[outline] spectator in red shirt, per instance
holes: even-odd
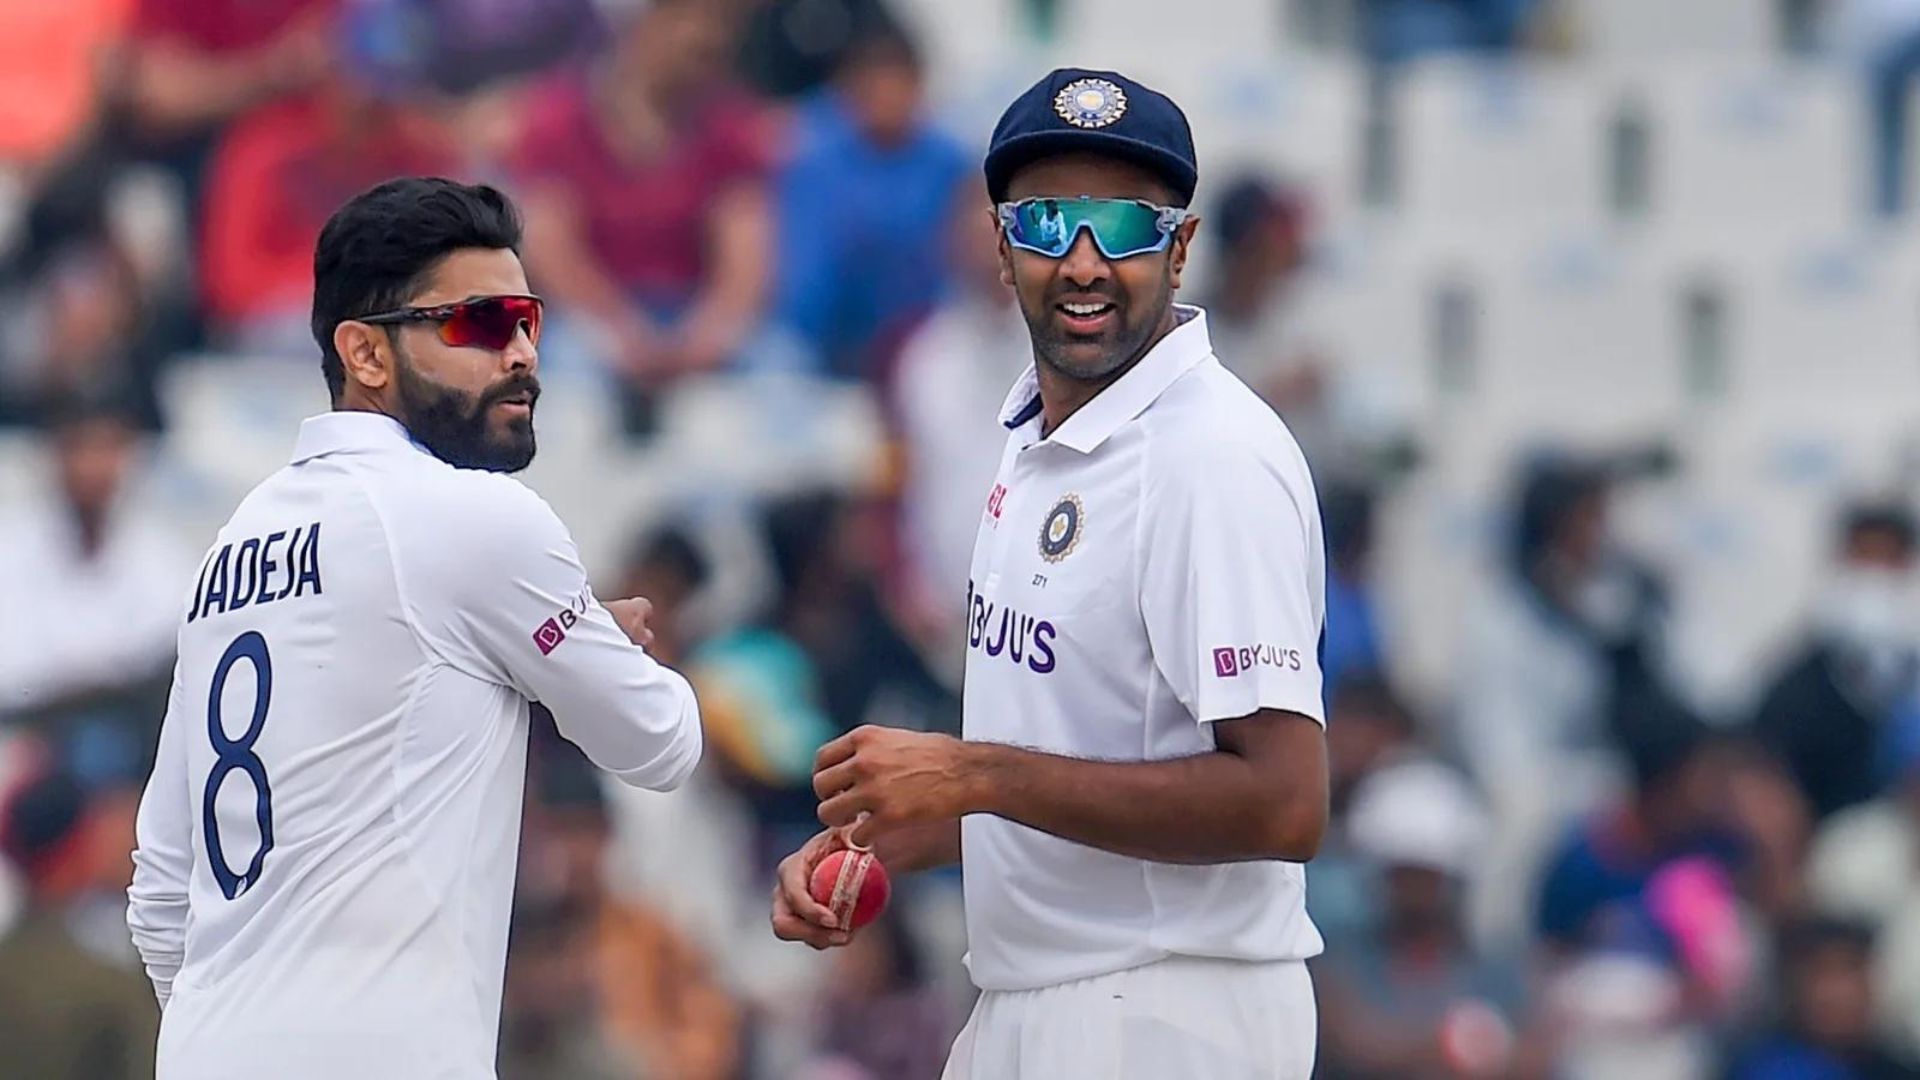
[[[140,135],[156,141],[208,133],[260,106],[317,85],[333,66],[338,0],[140,0],[134,20],[130,102]]]
[[[58,3],[0,3],[0,169],[23,171],[29,182],[51,161],[91,133],[87,127],[95,122],[119,41],[131,16],[131,0],[62,0]]]
[[[312,352],[307,322],[312,283],[312,247],[323,225],[336,206],[363,189],[394,176],[459,172],[443,127],[428,113],[403,101],[380,97],[346,82],[335,82],[321,92],[268,107],[237,124],[220,145],[209,167],[201,281],[211,331],[219,344],[242,351],[305,356]]]
[[[526,259],[539,287],[563,309],[581,317],[607,344],[595,358],[610,364],[632,387],[645,391],[676,376],[713,369],[736,358],[762,324],[773,236],[766,179],[772,163],[771,119],[755,99],[725,81],[735,41],[730,9],[707,0],[655,0],[627,24],[600,67],[558,79],[535,96],[516,165],[527,222]]]

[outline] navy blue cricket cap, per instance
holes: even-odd
[[[1012,176],[1022,167],[1040,158],[1071,153],[1091,153],[1114,157],[1140,165],[1165,179],[1183,205],[1190,204],[1197,184],[1197,165],[1190,126],[1184,112],[1167,96],[1114,72],[1062,67],[1050,73],[1014,100],[996,125],[983,165],[990,199],[1003,202]]]

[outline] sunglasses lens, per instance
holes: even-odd
[[[441,337],[449,345],[478,347],[496,351],[507,349],[524,324],[530,341],[538,343],[542,313],[542,302],[534,297],[492,297],[455,306],[454,312],[441,326]]]
[[[1030,200],[1014,205],[1012,216],[1007,225],[1008,238],[1017,246],[1055,257],[1064,256],[1072,245],[1074,232],[1059,202],[1055,200]]]
[[[1159,227],[1159,211],[1135,201],[1116,199],[1033,199],[1016,204],[1007,226],[1008,239],[1017,246],[1059,259],[1070,250],[1082,226],[1091,229],[1098,247],[1110,258],[1123,258],[1161,249],[1167,236]]]
[[[1110,258],[1122,258],[1157,250],[1162,246],[1166,234],[1159,229],[1159,211],[1135,202],[1112,200],[1090,202],[1086,209],[1086,219],[1092,223],[1097,243]]]

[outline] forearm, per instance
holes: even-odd
[[[619,284],[604,270],[586,238],[586,226],[583,215],[570,198],[549,186],[538,186],[524,198],[526,227],[525,256],[528,268],[541,290],[554,300],[584,312],[612,326],[633,317],[633,306]]]
[[[898,873],[921,871],[957,864],[961,861],[960,823],[957,819],[897,828],[876,838],[873,845],[874,854],[891,872]]]
[[[165,130],[192,128],[223,120],[275,95],[279,90],[278,75],[263,52],[251,52],[228,58],[195,52],[163,41],[142,49],[136,59],[131,95],[143,119],[154,128]]]
[[[561,251],[536,254],[529,244],[529,260],[542,287],[552,298],[586,313],[602,323],[615,328],[637,317],[637,310],[617,283],[597,265],[594,255],[582,244],[560,244]]]
[[[975,792],[970,812],[990,813],[1080,844],[1131,857],[1161,862],[1198,864],[1267,859],[1306,861],[1317,848],[1324,810],[1311,805],[1316,795],[1308,784],[1295,791],[1279,790],[1246,759],[1223,751],[1153,762],[1110,762],[1076,759],[991,743],[968,743]]]
[[[714,254],[711,274],[685,316],[683,333],[690,338],[707,338],[736,347],[757,324],[765,304],[769,281],[768,267],[773,259],[773,233],[767,197],[758,188],[744,187],[721,196],[710,213],[709,245]]]

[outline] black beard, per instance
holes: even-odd
[[[1077,291],[1070,288],[1052,290],[1039,312],[1028,310],[1022,303],[1022,312],[1029,326],[1035,358],[1038,363],[1071,379],[1092,382],[1103,380],[1137,360],[1145,352],[1166,308],[1171,301],[1172,291],[1169,283],[1164,283],[1161,295],[1147,309],[1155,314],[1136,325],[1129,321],[1131,306],[1120,293],[1105,294],[1115,307],[1117,328],[1108,339],[1109,347],[1093,366],[1068,360],[1068,348],[1087,339],[1061,331],[1055,321],[1057,296]]]
[[[536,444],[531,417],[513,420],[504,438],[488,433],[487,411],[502,399],[523,392],[539,394],[538,380],[531,376],[512,377],[477,397],[436,382],[418,373],[404,354],[396,366],[396,386],[403,415],[398,418],[414,439],[437,457],[455,467],[509,473],[525,469],[535,456]]]

